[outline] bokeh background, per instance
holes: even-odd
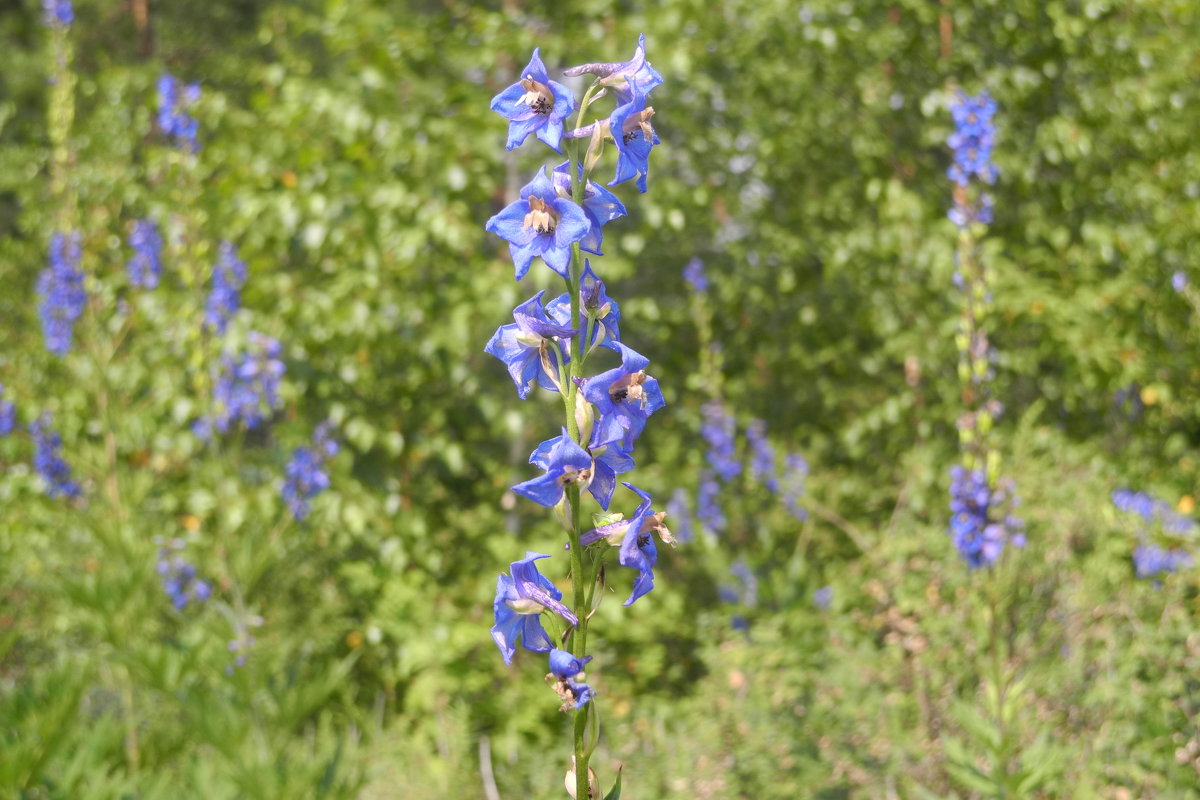
[[[1173,291],[1174,273],[1200,278],[1200,14],[1191,0],[997,0],[993,2],[728,0],[588,3],[331,0],[188,2],[77,0],[69,34],[75,115],[62,156],[65,184],[53,181],[56,49],[35,1],[0,1],[0,376],[23,426],[49,410],[84,499],[48,498],[26,432],[0,438],[0,796],[30,798],[562,797],[569,728],[535,658],[504,668],[488,633],[495,576],[527,549],[555,553],[562,539],[551,516],[509,494],[559,406],[551,395],[518,401],[504,369],[481,348],[520,300],[560,285],[539,265],[517,286],[502,242],[482,229],[548,155],[540,146],[504,152],[505,122],[487,108],[539,45],[552,75],[577,62],[627,59],[640,32],[660,73],[649,193],[619,187],[631,215],[608,226],[603,274],[622,307],[624,340],[650,357],[667,401],[640,441],[636,483],[676,505],[672,528],[692,527],[692,540],[661,556],[657,589],[629,610],[606,602],[593,629],[605,736],[595,764],[607,781],[625,764],[625,798],[1195,797],[1200,781],[1200,651],[1195,570],[1138,581],[1131,561],[1139,526],[1110,503],[1114,488],[1145,490],[1190,515],[1200,461],[1200,346],[1192,290]],[[994,437],[1021,498],[1030,543],[992,571],[968,572],[947,535],[949,468],[957,459],[957,319],[947,109],[958,87],[997,99],[995,218],[982,247],[994,274],[995,392],[1007,408]],[[230,342],[259,330],[283,342],[282,406],[266,425],[205,444],[190,429],[205,404],[199,284],[224,239],[235,243],[249,270]],[[749,469],[719,488],[725,526],[708,531],[693,509],[706,462],[701,406],[717,399],[737,423],[737,458],[750,461],[747,425],[760,419],[777,456],[802,455],[808,468],[798,514]],[[64,217],[80,230],[89,301],[67,358],[45,352],[37,311],[36,279]],[[308,521],[292,522],[279,492],[287,459],[328,418],[343,445]],[[155,83],[164,71],[200,85],[198,154],[187,159],[155,130]],[[140,292],[126,278],[130,223],[147,215],[186,235],[168,246],[162,287]],[[180,539],[214,597],[175,610],[155,569],[160,540]],[[988,715],[988,675],[997,668],[1020,683],[1001,715]],[[701,259],[710,285],[699,294],[682,277],[690,260]],[[1003,795],[989,778],[1002,761],[1021,776]],[[999,635],[983,630],[1000,604]]]

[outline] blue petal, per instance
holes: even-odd
[[[538,236],[534,228],[526,227],[524,222],[528,207],[527,200],[519,200],[510,204],[500,212],[489,219],[485,226],[485,230],[496,234],[507,241],[518,246],[526,246]]]
[[[563,486],[558,482],[561,472],[557,474],[549,473],[513,486],[512,490],[516,493],[550,509],[557,504],[563,495]]]
[[[521,625],[523,646],[528,650],[536,652],[549,652],[554,645],[545,630],[538,615],[524,615],[520,621]]]

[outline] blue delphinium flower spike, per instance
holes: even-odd
[[[535,257],[541,257],[548,266],[564,278],[568,278],[572,244],[581,241],[590,229],[590,223],[582,208],[571,200],[558,195],[543,168],[520,192],[520,199],[489,219],[484,229],[508,241],[517,281],[523,278]]]
[[[990,488],[983,470],[968,470],[961,466],[951,468],[951,534],[955,546],[971,570],[993,565],[999,558],[1006,544],[1019,548],[1025,545],[1024,522],[1003,510],[1013,505],[1010,490],[1004,486]]]
[[[605,188],[590,179],[584,187],[582,207],[590,225],[588,232],[580,241],[581,249],[596,255],[603,255],[601,250],[603,226],[614,219],[627,214],[627,210],[616,196]],[[564,162],[553,169],[552,178],[556,191],[560,196],[572,199],[572,181],[569,172],[569,162]],[[579,163],[578,168],[579,174],[583,173],[583,164]]]
[[[721,487],[714,472],[710,470],[704,470],[701,474],[697,497],[697,515],[703,527],[711,533],[718,533],[724,530],[727,521],[720,504],[720,497]]]
[[[581,544],[585,546],[604,539],[613,542],[620,538],[619,564],[639,570],[630,596],[624,603],[627,607],[654,588],[653,568],[657,560],[657,551],[652,534],[656,532],[663,541],[674,544],[674,540],[664,523],[666,514],[652,511],[650,495],[629,483],[623,482],[624,486],[634,492],[642,501],[630,519],[622,520],[595,528],[581,537]]]
[[[178,538],[165,543],[160,540],[156,570],[161,577],[164,590],[176,610],[183,611],[191,601],[202,603],[210,597],[212,591],[210,583],[198,577],[196,568],[183,557],[182,553],[185,543]]]
[[[491,109],[510,121],[506,149],[511,150],[521,145],[530,133],[535,133],[538,138],[560,153],[565,118],[574,110],[575,103],[574,96],[568,87],[551,80],[540,57],[539,48],[535,48],[529,63],[523,72],[521,79],[494,97],[490,105]]]
[[[595,447],[612,442],[619,442],[627,450],[632,450],[634,443],[644,428],[648,417],[666,405],[656,380],[644,372],[650,361],[621,343],[615,341],[612,346],[622,357],[621,365],[589,379],[584,384],[584,397],[595,405],[600,415],[594,428],[590,446]]]
[[[681,487],[675,489],[666,508],[668,516],[672,520],[673,534],[678,541],[686,543],[693,538],[691,512],[689,506],[689,496],[687,490]]]
[[[147,218],[134,221],[128,240],[129,247],[134,251],[127,265],[130,284],[147,289],[155,289],[158,285],[162,268],[161,253],[163,242],[155,223],[152,219]]]
[[[619,104],[626,103],[635,90],[646,97],[654,88],[663,83],[663,78],[646,59],[645,50],[645,34],[640,34],[632,59],[624,62],[601,62],[584,64],[564,70],[564,76],[576,77],[589,73],[603,79],[602,84],[611,88]]]
[[[736,456],[736,444],[735,439],[736,423],[733,417],[719,400],[712,400],[702,406],[701,410],[704,420],[700,430],[702,436],[709,446],[706,452],[706,460],[723,482],[728,482],[741,473],[742,465]]]
[[[74,324],[83,312],[87,300],[83,273],[79,268],[81,255],[79,234],[55,232],[52,236],[49,251],[49,265],[39,273],[37,289],[40,300],[38,309],[46,347],[49,352],[62,357],[68,353],[72,344]]]
[[[516,386],[520,398],[524,400],[535,383],[550,391],[560,391],[559,368],[570,361],[568,341],[558,351],[562,358],[562,364],[557,364],[557,355],[552,352],[551,345],[555,339],[569,340],[577,331],[550,319],[542,303],[543,291],[534,296],[513,311],[515,323],[498,327],[485,348],[485,352],[494,356],[505,364]]]
[[[219,248],[217,262],[214,266],[212,276],[212,286],[206,302],[205,321],[208,328],[215,331],[218,335],[223,335],[230,321],[240,305],[240,291],[247,279],[247,270],[245,262],[239,258],[236,247],[230,241],[223,241]]]
[[[566,484],[577,484],[585,488],[592,480],[592,456],[571,439],[564,427],[561,436],[543,443],[532,455],[530,461],[545,470],[545,474],[512,487],[514,492],[546,507],[554,507],[562,498]]]
[[[549,555],[528,551],[524,558],[511,564],[509,575],[501,574],[498,578],[494,603],[495,624],[491,627],[491,634],[501,652],[505,664],[510,664],[519,639],[527,651],[548,652],[554,647],[541,622],[539,614],[548,609],[558,614],[572,626],[578,625],[578,619],[561,601],[562,593],[553,583],[539,573],[534,562]]]
[[[1175,271],[1172,276],[1171,283],[1173,290],[1177,293],[1183,293],[1188,285],[1188,278],[1186,273],[1182,271]]]
[[[280,357],[283,348],[278,340],[255,331],[250,331],[248,349],[236,357],[227,354],[223,355],[219,372],[215,380],[212,395],[214,411],[213,415],[197,421],[193,426],[193,432],[202,439],[211,438],[214,430],[223,434],[239,423],[247,429],[255,429],[265,420],[267,413],[280,407],[279,387],[286,368]]]
[[[285,469],[286,478],[280,493],[297,522],[306,519],[311,509],[311,499],[330,487],[330,479],[325,467],[326,461],[338,452],[339,445],[332,435],[332,423],[327,421],[318,425],[313,437],[312,446],[297,448]]]
[[[607,296],[604,284],[590,267],[590,260],[585,259],[585,268],[581,276],[580,291],[580,304],[585,315],[591,317],[595,320],[588,346],[588,352],[598,344],[614,349],[613,343],[619,341],[620,337],[619,329],[620,309],[616,301]],[[546,313],[557,322],[565,326],[571,323],[571,304],[569,294],[563,293],[546,305]]]
[[[187,151],[193,152],[198,149],[198,121],[187,113],[186,109],[200,100],[200,90],[199,83],[183,84],[169,73],[163,73],[157,81],[158,105],[156,120],[159,130],[177,146]]]
[[[783,490],[784,502],[787,509],[796,520],[805,521],[808,516],[807,509],[799,502],[805,491],[805,483],[809,470],[808,463],[800,453],[790,453],[785,460],[785,473],[783,479]]]
[[[60,26],[66,27],[71,25],[74,18],[71,0],[42,0],[44,24],[50,27]]]
[[[46,483],[46,494],[52,498],[61,496],[71,498],[79,497],[83,492],[80,484],[71,479],[71,470],[60,454],[62,444],[60,435],[51,428],[52,422],[51,415],[47,412],[28,426],[35,446],[34,467]]]
[[[654,107],[647,106],[645,95],[635,90],[628,101],[614,110],[609,119],[609,129],[617,146],[618,158],[615,177],[607,185],[612,186],[636,177],[639,192],[647,192],[648,160],[652,147],[661,143],[650,122],[654,114]]]
[[[696,292],[702,293],[706,291],[708,287],[708,283],[703,262],[700,258],[692,258],[687,264],[682,272],[685,279]]]

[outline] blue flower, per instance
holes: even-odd
[[[590,267],[590,260],[585,260],[585,268],[581,276],[580,293],[580,306],[585,314],[595,320],[588,346],[588,352],[600,345],[615,349],[612,344],[620,339],[619,329],[620,309],[618,303],[607,296],[604,284]],[[563,293],[546,305],[546,312],[554,320],[564,326],[571,325],[571,307],[570,298],[567,293]]]
[[[48,412],[30,424],[29,429],[33,438],[35,450],[34,467],[46,483],[46,494],[52,498],[61,496],[71,498],[79,497],[82,493],[82,487],[71,478],[71,470],[60,454],[62,444],[60,435],[51,428],[52,420]]]
[[[1188,285],[1188,278],[1185,272],[1181,271],[1176,271],[1172,276],[1171,282],[1173,290],[1177,293],[1183,293]]]
[[[635,465],[631,456],[616,442],[591,449],[590,454],[592,458],[590,483],[586,486],[603,510],[607,510],[616,485],[616,475],[625,473],[633,469]],[[563,435],[541,443],[530,456],[529,463],[547,471],[551,470],[553,454],[557,448],[569,447],[570,438],[564,429]]]
[[[713,533],[724,531],[727,521],[719,502],[721,489],[714,473],[706,469],[701,475],[697,498],[697,515],[705,529]]]
[[[986,91],[972,97],[959,90],[955,103],[951,104],[950,110],[956,127],[947,140],[947,144],[954,152],[954,162],[946,174],[959,185],[966,187],[973,176],[977,177],[985,183],[990,184],[996,180],[997,170],[990,162],[995,138],[995,128],[992,119],[997,109],[997,105]]]
[[[790,453],[785,460],[785,474],[783,480],[783,493],[785,506],[795,519],[802,521],[807,520],[808,512],[798,501],[805,491],[805,481],[809,471],[809,465],[802,455],[798,453]]]
[[[319,424],[314,433],[312,447],[297,448],[285,469],[286,478],[280,493],[296,521],[303,521],[310,512],[310,500],[330,486],[330,480],[325,468],[326,461],[338,452],[339,445],[332,435],[332,423],[327,421]]]
[[[627,214],[626,208],[615,195],[599,184],[590,180],[584,185],[582,207],[589,224],[588,232],[580,241],[580,248],[596,255],[603,255],[601,250],[603,226],[614,219]],[[555,167],[551,175],[558,196],[572,199],[572,182],[569,172],[569,162],[565,162]],[[578,170],[582,176],[583,164],[579,163]]]
[[[50,352],[61,357],[68,353],[72,344],[74,324],[83,312],[88,297],[83,286],[84,276],[79,267],[81,255],[79,234],[55,232],[51,239],[49,254],[49,264],[39,275],[37,289],[40,298],[39,311],[46,348]]]
[[[534,552],[527,552],[524,559],[511,563],[509,575],[501,574],[498,578],[494,603],[495,624],[491,627],[491,634],[502,654],[505,664],[510,664],[519,638],[527,651],[548,652],[554,647],[541,622],[539,614],[548,609],[558,614],[572,626],[578,625],[578,618],[561,602],[562,592],[538,572],[535,561],[550,556]]]
[[[1141,541],[1132,554],[1137,577],[1148,578],[1175,571],[1192,565],[1194,559],[1186,550],[1176,546],[1165,546],[1152,540],[1152,534],[1158,537],[1164,535],[1173,539],[1191,537],[1196,532],[1196,522],[1191,517],[1178,513],[1165,501],[1153,498],[1144,492],[1134,492],[1128,489],[1117,489],[1112,492],[1113,505],[1120,511],[1140,516],[1144,524],[1139,534]],[[1153,532],[1147,526],[1155,526],[1158,530]]]
[[[663,541],[673,544],[674,540],[664,523],[666,514],[653,512],[650,495],[628,482],[622,483],[642,500],[630,519],[622,520],[595,528],[581,537],[581,545],[586,546],[606,538],[611,544],[619,539],[619,564],[636,569],[640,572],[635,580],[631,594],[623,605],[629,606],[654,588],[653,568],[657,560],[657,552],[652,533],[657,532]]]
[[[236,247],[230,241],[224,241],[219,245],[218,260],[213,269],[212,278],[212,287],[206,302],[205,321],[208,328],[220,335],[224,334],[230,320],[238,309],[240,304],[240,291],[247,279],[247,266],[238,256]]]
[[[614,110],[609,119],[609,129],[617,146],[618,158],[615,176],[608,186],[615,185],[637,176],[637,185],[640,192],[647,192],[648,159],[653,146],[658,145],[660,141],[650,122],[654,114],[654,107],[647,106],[645,95],[635,89],[628,101]]]
[[[550,391],[560,391],[559,369],[570,361],[569,339],[578,332],[569,327],[569,309],[566,323],[560,324],[548,317],[542,303],[543,291],[534,296],[513,311],[515,323],[498,327],[483,351],[496,357],[505,364],[516,386],[520,398],[524,400],[535,383]],[[567,340],[561,348],[552,347],[556,339]],[[562,364],[556,362],[561,354]]]
[[[702,293],[706,291],[708,287],[708,283],[704,268],[703,262],[698,258],[692,258],[685,267],[683,273],[684,278],[696,292]]]
[[[127,265],[130,284],[147,289],[157,288],[162,268],[161,251],[163,243],[155,222],[149,218],[134,221],[127,243],[134,252]]]
[[[950,509],[952,513],[950,530],[955,547],[972,570],[995,564],[1007,543],[1019,548],[1025,545],[1022,521],[1004,510],[1016,504],[1009,486],[1001,486],[994,489],[990,486],[982,469],[969,471],[961,466],[951,468]]]
[[[164,72],[157,81],[158,109],[156,120],[160,131],[182,149],[192,152],[198,149],[198,121],[187,113],[186,108],[198,102],[200,97],[200,84],[194,83],[185,85],[169,73]]]
[[[667,506],[667,514],[673,521],[673,534],[678,541],[686,543],[693,538],[691,514],[689,506],[689,497],[686,489],[682,487],[675,489]]]
[[[164,590],[175,609],[181,611],[192,601],[201,603],[210,598],[212,592],[210,583],[198,578],[196,568],[180,555],[185,543],[179,539],[174,539],[164,544],[160,543],[156,570],[161,577]]]
[[[564,76],[576,77],[586,74],[592,74],[602,79],[601,84],[611,88],[619,104],[626,103],[635,91],[647,97],[653,89],[663,83],[663,77],[647,62],[645,54],[645,34],[640,34],[632,59],[624,62],[609,62],[589,63],[564,70]]]
[[[775,473],[775,451],[766,436],[766,424],[761,420],[754,420],[747,426],[746,435],[751,447],[750,471],[752,476],[763,483],[770,491],[775,492],[780,487]]]
[[[719,400],[713,400],[703,405],[701,409],[704,420],[700,430],[702,436],[709,445],[705,458],[723,482],[727,483],[742,472],[742,464],[736,459],[735,440],[736,424],[733,417]]]
[[[565,118],[574,110],[575,101],[572,93],[566,86],[550,80],[539,54],[540,48],[535,48],[529,63],[523,72],[520,80],[495,96],[489,107],[510,121],[506,149],[512,150],[522,144],[530,133],[535,133],[538,138],[560,153]]]
[[[559,649],[551,649],[549,656],[550,675],[546,679],[552,676],[557,678],[554,688],[564,702],[559,711],[567,711],[573,708],[577,710],[581,709],[589,702],[593,695],[592,687],[576,679],[582,677],[584,666],[592,660],[592,656],[577,658],[570,653]]]
[[[247,429],[256,429],[265,419],[267,413],[280,407],[279,386],[286,369],[280,357],[282,349],[280,341],[252,330],[249,334],[249,348],[236,358],[226,354],[222,357],[220,371],[215,381],[212,398],[214,411],[212,415],[197,421],[192,430],[201,438],[211,438],[214,429],[223,434],[239,422]]]
[[[833,597],[833,590],[832,586],[827,585],[817,589],[813,593],[813,599],[818,608],[822,610],[828,610],[831,605]]]
[[[17,423],[16,414],[16,408],[14,403],[8,400],[0,399],[0,431],[0,437],[4,437],[10,435],[15,428]],[[0,398],[4,394],[4,386],[0,383]]]
[[[568,279],[572,244],[581,241],[589,232],[591,225],[583,209],[569,199],[559,196],[543,168],[520,192],[520,199],[489,219],[484,229],[508,241],[517,280],[521,280],[528,271],[534,257],[541,257],[546,265],[563,277]]]
[[[591,378],[586,381],[583,388],[585,398],[594,404],[600,416],[596,423],[589,446],[594,448],[618,441],[625,450],[632,450],[634,443],[643,430],[649,416],[666,405],[656,380],[644,372],[649,363],[648,359],[619,342],[612,342],[612,348],[622,355],[621,365]]]
[[[586,487],[592,482],[592,456],[574,441],[563,427],[561,436],[542,443],[531,455],[530,462],[544,470],[546,474],[511,487],[514,492],[546,507],[554,507],[562,498],[566,484],[574,484]]]
[[[72,5],[70,0],[42,0],[44,24],[50,27],[60,26],[64,28],[72,24],[74,18]]]
[[[585,665],[593,660],[593,656],[585,656],[581,658],[577,658],[570,653],[559,649],[551,649],[549,656],[549,667],[551,674],[559,678],[573,678],[584,670]]]

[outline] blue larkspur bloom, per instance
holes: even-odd
[[[687,264],[683,271],[684,278],[695,291],[701,293],[707,291],[708,286],[708,282],[704,267],[703,261],[698,258],[692,258]]]
[[[791,453],[785,459],[785,471],[782,481],[783,498],[785,506],[791,515],[801,521],[807,520],[808,514],[807,509],[799,502],[804,493],[806,480],[809,470],[809,466],[805,458],[800,453]]]
[[[175,609],[181,611],[191,602],[203,603],[212,595],[211,583],[198,577],[196,568],[183,557],[184,542],[179,539],[174,539],[160,544],[156,569],[162,581],[163,588]]]
[[[201,91],[199,83],[184,84],[169,73],[164,72],[157,81],[158,105],[156,120],[159,130],[179,148],[192,152],[198,149],[198,121],[187,112],[188,108],[199,101]]]
[[[563,427],[561,436],[544,442],[531,456],[530,462],[545,471],[543,475],[511,487],[514,492],[543,506],[553,507],[562,499],[566,485],[572,484],[586,487],[592,481],[592,456],[574,441]]]
[[[303,521],[311,511],[311,499],[330,487],[330,480],[325,463],[338,453],[339,445],[333,435],[333,424],[327,420],[318,425],[314,433],[311,446],[297,448],[285,469],[285,481],[281,491],[281,495],[296,521]]]
[[[703,527],[711,533],[719,533],[725,529],[727,521],[720,503],[721,487],[714,472],[710,470],[704,470],[701,474],[697,497],[697,515]]]
[[[590,260],[585,259],[585,268],[581,276],[580,289],[580,307],[584,315],[593,319],[591,337],[588,343],[588,353],[596,346],[605,346],[615,350],[613,343],[620,340],[619,328],[620,310],[618,303],[607,296],[604,284],[596,275],[590,265]],[[569,294],[563,293],[546,305],[546,313],[554,320],[564,326],[571,325],[571,304]]]
[[[281,406],[279,387],[286,368],[280,357],[283,348],[278,340],[252,330],[248,336],[248,348],[235,357],[227,353],[222,356],[219,372],[215,379],[212,397],[213,414],[194,423],[193,430],[199,438],[210,439],[214,430],[223,434],[239,423],[247,429],[255,429],[265,420],[268,414]]]
[[[570,361],[569,339],[578,332],[569,327],[569,319],[563,324],[549,317],[542,303],[543,291],[515,308],[513,313],[514,323],[502,326],[494,333],[484,350],[504,363],[516,387],[520,398],[525,399],[535,383],[550,391],[560,391],[558,370]],[[562,347],[556,347],[554,343],[562,339]]]
[[[129,247],[134,251],[127,265],[130,284],[147,289],[155,289],[158,285],[162,269],[161,254],[163,243],[156,224],[151,218],[134,220],[128,240]]]
[[[72,3],[68,0],[42,0],[44,24],[50,27],[66,27],[71,25],[74,20]]]
[[[592,660],[592,656],[577,658],[568,652],[553,648],[549,655],[550,674],[558,679],[557,690],[564,700],[564,704],[561,710],[566,711],[573,707],[577,710],[581,709],[589,702],[593,695],[593,691],[589,684],[577,680],[581,675],[586,664]]]
[[[51,238],[49,253],[49,265],[38,275],[37,290],[40,300],[38,309],[46,348],[50,352],[61,357],[68,353],[72,345],[74,325],[83,312],[87,299],[84,283],[84,276],[78,265],[81,259],[80,238],[78,233],[65,234],[56,231]]]
[[[736,423],[733,417],[719,400],[713,400],[703,405],[701,409],[704,420],[700,430],[702,436],[708,445],[706,457],[709,464],[722,481],[728,482],[741,473],[742,465],[736,456]]]
[[[616,476],[632,470],[635,466],[632,456],[616,441],[589,450],[592,460],[590,479],[587,483],[587,488],[602,509],[607,510],[616,486]],[[564,447],[563,438],[569,438],[564,430],[563,435],[543,442],[531,454],[529,463],[547,471],[551,470],[552,458],[556,448]]]
[[[648,160],[652,148],[661,143],[651,124],[655,109],[646,105],[646,96],[635,88],[628,101],[616,108],[609,117],[608,125],[618,151],[618,159],[614,179],[607,185],[612,186],[636,177],[639,192],[647,192]]]
[[[596,182],[588,180],[583,189],[583,199],[581,205],[589,223],[589,229],[580,242],[581,249],[596,255],[603,255],[601,248],[603,238],[602,229],[604,225],[616,218],[627,214],[626,208],[614,194]],[[555,167],[551,175],[555,189],[559,196],[573,199],[571,178],[569,171],[569,162],[565,162]],[[582,176],[583,164],[579,163],[578,171]]]
[[[681,487],[675,489],[671,496],[666,508],[668,516],[672,521],[673,533],[678,541],[686,543],[693,538],[692,523],[688,491]]]
[[[550,556],[528,551],[524,558],[511,564],[509,575],[501,574],[498,578],[494,603],[494,624],[491,629],[491,635],[501,652],[505,664],[511,664],[518,640],[528,651],[547,652],[553,649],[553,644],[542,625],[539,615],[546,610],[553,611],[574,627],[579,619],[561,602],[562,592],[550,581],[539,573],[535,561]]]
[[[948,170],[947,175],[958,184],[965,187],[974,177],[988,184],[994,183],[998,173],[991,161],[995,140],[995,127],[992,119],[998,106],[986,91],[972,97],[959,91],[955,101],[949,106],[956,129],[947,138],[947,145],[954,151],[954,162]]]
[[[1194,562],[1193,557],[1182,545],[1196,533],[1196,522],[1193,518],[1176,512],[1168,502],[1153,497],[1143,492],[1135,492],[1128,489],[1117,489],[1112,492],[1112,500],[1115,507],[1122,512],[1133,514],[1141,518],[1143,524],[1139,533],[1140,541],[1132,553],[1137,578],[1154,578],[1191,566]]]
[[[206,302],[205,321],[206,326],[220,335],[224,334],[230,321],[240,306],[240,292],[247,279],[247,268],[245,262],[239,258],[236,247],[230,241],[223,241],[219,246],[218,259],[213,268],[211,289]]]
[[[774,492],[778,490],[779,484],[775,469],[775,452],[766,435],[766,424],[761,420],[752,420],[746,428],[746,435],[751,447],[750,472],[751,476],[765,485],[770,491]]]
[[[961,466],[951,468],[950,509],[952,513],[950,528],[953,543],[970,568],[975,569],[995,564],[1007,544],[1020,548],[1025,545],[1024,522],[1007,511],[1016,505],[1011,486],[1005,485],[992,488],[982,470],[968,470]]]
[[[611,347],[621,355],[621,365],[588,379],[583,386],[584,398],[594,404],[599,414],[589,446],[594,447],[618,441],[626,451],[631,451],[636,440],[644,428],[648,417],[666,405],[656,379],[644,373],[650,360],[619,342],[613,342]]]
[[[601,84],[614,92],[618,105],[628,101],[635,91],[647,97],[653,89],[663,83],[663,78],[652,66],[645,56],[645,34],[640,34],[632,59],[622,62],[595,62],[568,68],[563,74],[569,77],[577,77],[588,73],[601,79]]]
[[[52,420],[48,411],[28,426],[34,442],[34,467],[46,484],[46,492],[48,496],[73,498],[81,496],[82,490],[80,484],[72,479],[70,468],[61,456],[62,441],[60,435],[52,429]]]
[[[3,399],[4,389],[4,385],[0,383],[0,437],[9,436],[15,428],[17,423],[16,408],[14,402]]]
[[[1171,282],[1173,290],[1177,293],[1183,293],[1188,285],[1188,276],[1182,271],[1176,271],[1172,276]]]
[[[584,670],[586,664],[593,660],[593,656],[576,657],[569,652],[558,649],[551,649],[549,656],[549,669],[552,674],[560,678],[573,678]]]
[[[572,244],[581,241],[589,232],[591,225],[583,209],[571,200],[558,195],[545,169],[540,169],[532,181],[521,189],[519,199],[488,220],[485,229],[508,241],[517,280],[521,280],[527,272],[534,258],[539,257],[555,272],[568,280]]]
[[[828,610],[832,604],[833,596],[833,586],[826,585],[813,591],[813,599],[816,606],[822,610]]]
[[[494,97],[489,107],[509,121],[509,126],[506,149],[511,150],[521,145],[530,133],[535,133],[538,138],[560,153],[565,119],[575,108],[575,98],[569,88],[550,79],[540,55],[540,48],[535,48],[530,61],[518,81]]]
[[[632,517],[597,527],[581,536],[581,545],[586,546],[604,539],[612,543],[619,541],[619,564],[638,570],[631,594],[623,605],[629,606],[654,588],[653,570],[657,560],[657,551],[652,534],[657,532],[663,541],[674,542],[664,523],[665,514],[655,512],[651,507],[652,501],[649,494],[627,482],[623,482],[624,486],[634,492],[642,500]]]

